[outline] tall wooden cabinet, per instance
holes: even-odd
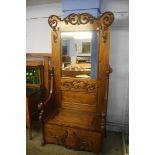
[[[50,95],[45,103],[40,103],[39,108],[41,109],[40,118],[42,125],[43,140],[41,144],[53,143],[77,150],[83,150],[101,153],[101,145],[105,135],[106,127],[106,117],[108,97],[109,75],[112,71],[109,62],[110,31],[109,26],[113,23],[114,15],[110,12],[105,12],[98,18],[95,17],[88,13],[78,14],[72,14],[62,19],[61,19],[55,15],[50,16],[48,20],[49,24],[52,29],[52,61],[51,88]],[[70,57],[70,64],[63,66],[62,56],[64,53]],[[80,62],[75,60],[79,57],[92,57],[87,61]],[[66,52],[62,51],[65,47]]]

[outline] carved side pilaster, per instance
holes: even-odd
[[[55,15],[53,15],[48,18],[48,22],[50,26],[53,30],[53,39],[56,44],[58,41],[58,32],[57,34],[58,27],[58,23],[61,19],[57,16]]]
[[[42,121],[44,110],[40,110],[42,111],[39,113],[39,120]]]
[[[100,17],[100,20],[102,32],[102,35],[104,43],[106,43],[108,35],[108,33],[106,31],[108,27],[112,24],[114,20],[114,16],[112,12],[107,12],[103,13]]]
[[[56,15],[52,15],[48,18],[48,22],[50,26],[53,30],[56,30],[58,25],[58,23],[61,19],[57,16]]]
[[[99,129],[104,130],[105,126],[105,118],[106,114],[104,113],[100,113],[102,114],[96,114],[94,117],[93,122],[92,120],[92,125],[95,129]]]

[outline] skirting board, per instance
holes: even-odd
[[[107,121],[106,126],[106,130],[113,131],[121,132],[128,133],[129,129],[129,124],[127,123],[123,123],[125,124],[118,122],[111,122]]]
[[[129,155],[129,143],[126,142],[127,138],[126,140],[125,135],[126,134],[122,133],[122,137],[123,145],[124,155]]]

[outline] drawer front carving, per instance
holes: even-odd
[[[71,148],[77,150],[83,150],[88,151],[99,152],[100,148],[101,138],[101,133],[97,132],[82,130],[83,129],[78,129],[67,127],[55,125],[48,125],[48,123],[45,127],[45,139],[46,143],[53,143],[65,146],[66,147]]]
[[[54,141],[58,144],[60,144],[66,146],[67,143],[66,143],[68,136],[68,131],[65,130],[63,134],[61,135],[59,135],[53,134],[51,131],[50,136],[53,137]]]
[[[92,140],[89,140],[85,138],[82,138],[78,135],[79,134],[73,131],[72,133],[74,144],[74,149],[79,150],[87,150],[88,149],[89,151],[90,147],[91,149],[94,143]]]

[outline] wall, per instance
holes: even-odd
[[[115,20],[113,24],[111,29],[110,50],[110,63],[113,69],[113,72],[110,77],[109,96],[108,108],[107,117],[107,128],[111,130],[128,132],[129,120],[129,90],[128,92],[129,86],[129,78],[128,80],[129,74],[129,1],[127,0],[102,0],[101,3],[101,12],[108,11],[110,11],[109,10],[113,12],[115,16]]]
[[[111,29],[110,57],[110,63],[113,69],[113,72],[110,77],[109,96],[108,110],[107,121],[107,128],[111,130],[121,131],[125,129],[128,130],[129,103],[128,88],[128,74],[129,68],[128,70],[129,59],[128,61],[129,47],[129,17],[128,0],[101,0],[101,12],[110,11],[114,12],[115,17],[115,21]],[[51,53],[51,35],[50,28],[47,21],[49,15],[55,14],[62,17],[63,13],[61,11],[61,2],[58,0],[54,0],[54,3],[50,4],[48,0],[46,0],[45,3],[41,4],[36,1],[35,4],[27,6],[27,42],[26,46],[27,48],[27,52],[40,52]]]
[[[111,37],[110,56],[110,63],[113,69],[113,72],[110,77],[109,95],[108,112],[107,118],[108,122],[108,128],[112,129],[113,130],[124,130],[124,127],[127,131],[128,125],[128,104],[129,106],[128,99],[128,82],[129,62],[128,58],[129,40],[129,33],[128,28],[124,27],[113,27],[111,33]]]
[[[51,51],[51,30],[49,25],[48,24],[48,17],[53,14],[55,14],[59,16],[62,15],[61,8],[61,3],[44,4],[40,3],[42,4],[36,2],[36,4],[35,6],[33,2],[33,5],[27,6],[26,13],[26,42],[26,52],[31,52],[36,53],[40,52],[41,53],[50,53]]]

